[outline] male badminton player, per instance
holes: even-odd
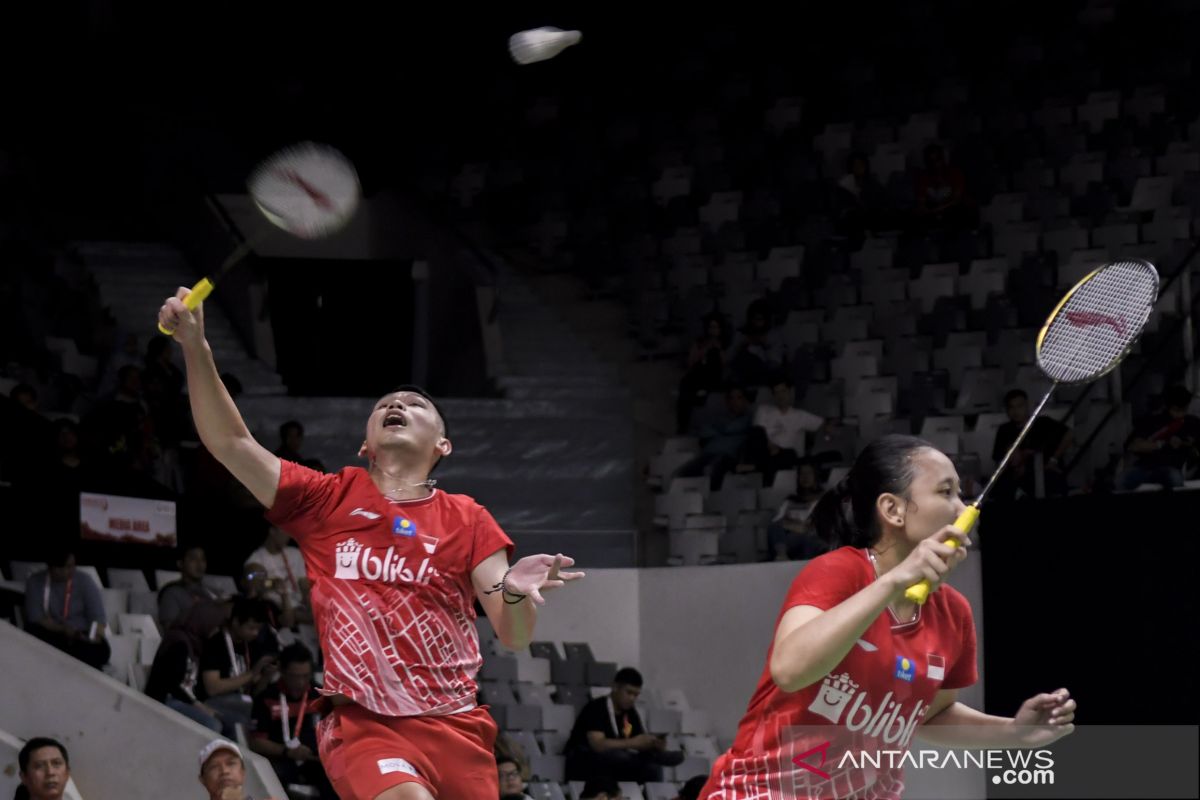
[[[872,442],[860,453],[846,479],[819,500],[811,515],[816,531],[835,549],[810,561],[793,582],[780,615],[766,665],[731,749],[718,758],[700,800],[795,800],[799,798],[900,798],[904,786],[902,759],[914,733],[937,745],[972,749],[1041,748],[1072,732],[1075,702],[1064,688],[1025,700],[1014,718],[987,715],[956,701],[956,692],[977,680],[975,629],[969,604],[957,590],[943,585],[922,606],[904,598],[907,588],[927,578],[936,587],[966,556],[969,539],[951,524],[965,508],[959,497],[959,478],[951,461],[926,441],[893,434]],[[864,755],[879,759],[880,769],[862,767]],[[953,536],[960,546],[954,549],[945,543]]]
[[[318,726],[320,756],[328,776],[342,800],[495,800],[500,790],[492,750],[498,729],[485,710],[475,706],[476,675],[482,662],[472,606],[477,597],[503,644],[515,650],[529,645],[542,592],[583,576],[582,572],[559,572],[575,562],[566,556],[531,555],[508,567],[514,545],[486,510],[469,497],[436,490],[428,476],[438,460],[452,453],[445,422],[431,398],[415,386],[385,394],[368,417],[361,452],[370,465],[326,475],[279,458],[254,440],[220,379],[204,334],[202,306],[192,313],[183,304],[189,290],[182,289],[161,306],[158,322],[173,333],[184,353],[192,413],[203,444],[268,509],[267,518],[298,540],[312,584],[311,598],[325,659],[324,693],[331,697],[333,710]]]

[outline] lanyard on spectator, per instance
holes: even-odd
[[[249,669],[250,660],[248,644],[244,644],[245,654],[246,654],[243,669],[239,669],[231,636],[228,630],[223,631],[227,647],[230,660],[231,677],[236,677]]]
[[[73,576],[68,578],[64,596],[64,600],[62,616],[63,622],[67,619],[72,591],[73,585]],[[47,572],[46,582],[44,586],[43,601],[43,606],[44,612],[48,617],[50,614],[50,607],[49,603],[50,597],[50,587],[51,581],[50,576]]]
[[[298,591],[298,584],[294,576],[293,571],[290,566],[289,560],[287,556],[287,550],[285,547],[281,554],[282,558],[288,577],[288,579],[294,591]]]
[[[295,749],[301,745],[299,737],[302,725],[306,714],[308,702],[307,689],[302,700],[298,717],[290,737],[288,728],[289,710],[286,698],[286,691],[281,681],[280,688],[280,714],[282,733],[287,749]]]

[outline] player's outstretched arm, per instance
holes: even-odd
[[[938,692],[926,720],[917,730],[918,736],[929,743],[951,748],[980,749],[1035,749],[1047,746],[1073,732],[1076,704],[1065,687],[1050,693],[1039,694],[1025,701],[1013,718],[985,714],[955,700],[957,690],[943,690]]]
[[[567,582],[585,577],[583,572],[562,572],[560,568],[573,566],[575,560],[561,554],[555,556],[543,555],[528,556],[509,567],[505,549],[500,549],[480,563],[472,573],[476,594],[501,642],[507,649],[518,650],[526,648],[532,639],[536,618],[536,606],[545,604],[542,592],[562,586]]]
[[[173,331],[174,338],[181,346],[185,359],[190,406],[198,433],[205,447],[268,509],[274,504],[281,468],[279,458],[255,441],[220,378],[209,346],[204,335],[203,304],[193,312],[187,309],[183,301],[191,291],[182,286],[174,297],[167,298],[159,312],[159,322],[165,329]]]

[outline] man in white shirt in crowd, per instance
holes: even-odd
[[[773,402],[759,405],[755,411],[753,422],[754,428],[761,428],[765,434],[766,444],[766,454],[761,464],[766,484],[770,485],[776,471],[794,468],[806,451],[806,433],[819,431],[825,422],[822,418],[807,411],[794,407],[794,392],[791,382],[783,377],[777,377],[772,384]]]

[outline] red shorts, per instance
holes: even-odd
[[[499,730],[485,708],[444,716],[395,717],[380,715],[355,704],[337,706],[320,722],[318,732],[320,757],[328,777],[342,800],[372,800],[387,789],[406,782],[419,782],[438,800],[495,800],[499,795],[498,775],[493,749]]]

